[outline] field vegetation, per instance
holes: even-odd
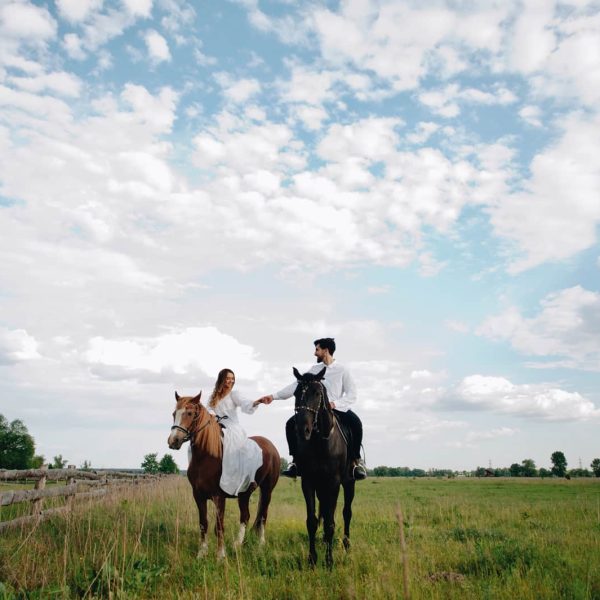
[[[239,553],[232,545],[237,531],[237,503],[229,500],[226,517],[227,559],[219,562],[215,556],[215,541],[211,531],[209,556],[196,560],[198,530],[196,509],[186,478],[172,475],[154,484],[128,488],[99,501],[80,503],[68,517],[57,517],[38,525],[4,532],[0,539],[0,598],[68,598],[297,599],[390,599],[403,597],[403,566],[397,512],[399,503],[403,511],[411,598],[600,599],[600,480],[493,478],[485,479],[369,478],[357,486],[350,553],[337,544],[333,571],[324,568],[322,546],[317,568],[308,567],[304,507],[299,481],[281,480],[275,491],[264,548],[250,535]],[[341,509],[338,505],[338,535],[340,530]]]

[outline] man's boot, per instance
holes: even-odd
[[[289,464],[287,469],[282,472],[282,475],[286,477],[292,478],[296,478],[299,474],[299,472],[296,464],[294,460]]]
[[[353,478],[358,481],[359,480],[363,480],[367,478],[367,472],[365,464],[363,460],[360,458],[355,460],[353,471]]]

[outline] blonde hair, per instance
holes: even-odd
[[[235,376],[234,372],[230,369],[224,368],[218,374],[217,380],[209,401],[209,407],[215,408],[219,402],[225,395],[224,391],[226,379],[228,374],[233,375],[235,382]]]

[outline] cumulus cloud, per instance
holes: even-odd
[[[83,21],[93,12],[101,8],[102,4],[102,0],[57,0],[56,3],[58,10],[62,17],[72,23],[77,23]]]
[[[529,318],[522,315],[517,308],[511,307],[500,314],[487,319],[477,330],[480,335],[496,340],[506,340],[517,350],[526,355],[542,357],[560,357],[564,366],[600,371],[600,294],[576,286],[549,294],[541,302],[538,314]]]
[[[223,93],[226,99],[234,103],[244,103],[261,91],[261,85],[257,79],[245,78],[235,78],[226,73],[219,73],[214,77],[223,89]]]
[[[100,376],[107,372],[114,378],[125,379],[144,379],[144,373],[154,375],[166,372],[169,378],[174,374],[181,375],[198,371],[205,375],[213,376],[227,364],[241,378],[251,379],[256,376],[262,367],[252,347],[241,343],[232,336],[224,333],[211,326],[206,327],[190,327],[183,330],[165,333],[154,338],[108,339],[99,336],[91,339],[84,357],[95,373]],[[95,368],[99,366],[112,368],[112,371]]]
[[[38,343],[35,338],[22,329],[18,329],[10,330],[0,326],[0,366],[13,364],[18,362],[31,360],[36,358],[40,358],[38,351]]]
[[[148,30],[144,37],[150,60],[154,63],[158,63],[171,60],[171,56],[168,44],[165,38],[156,31],[154,30]]]
[[[485,91],[474,88],[469,88],[461,89],[458,84],[450,84],[444,88],[435,90],[424,91],[420,93],[418,97],[421,103],[425,105],[435,113],[448,118],[457,117],[461,111],[460,104],[505,105],[511,104],[517,101],[517,98],[511,91],[504,87],[498,87],[492,91]]]
[[[507,196],[491,210],[491,221],[496,233],[516,243],[516,255],[510,266],[511,271],[517,273],[548,261],[563,260],[593,245],[597,239],[597,227],[600,222],[600,205],[597,192],[600,187],[600,166],[594,157],[600,152],[600,117],[589,118],[577,113],[564,118],[564,127],[561,137],[554,143],[534,157],[531,163],[531,177],[523,183],[523,190]]]
[[[596,419],[600,417],[600,410],[589,400],[577,392],[571,392],[546,384],[514,384],[504,377],[472,375],[464,378],[446,397],[445,401],[460,408],[465,409],[488,411],[525,418],[534,418],[549,421],[563,421]]]
[[[39,7],[27,2],[9,2],[0,7],[0,29],[6,36],[18,38],[31,42],[47,40],[54,37],[56,34],[57,26],[56,22],[45,7]]]

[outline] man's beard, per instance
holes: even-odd
[[[322,363],[323,361],[322,357],[317,357],[317,363]]]

